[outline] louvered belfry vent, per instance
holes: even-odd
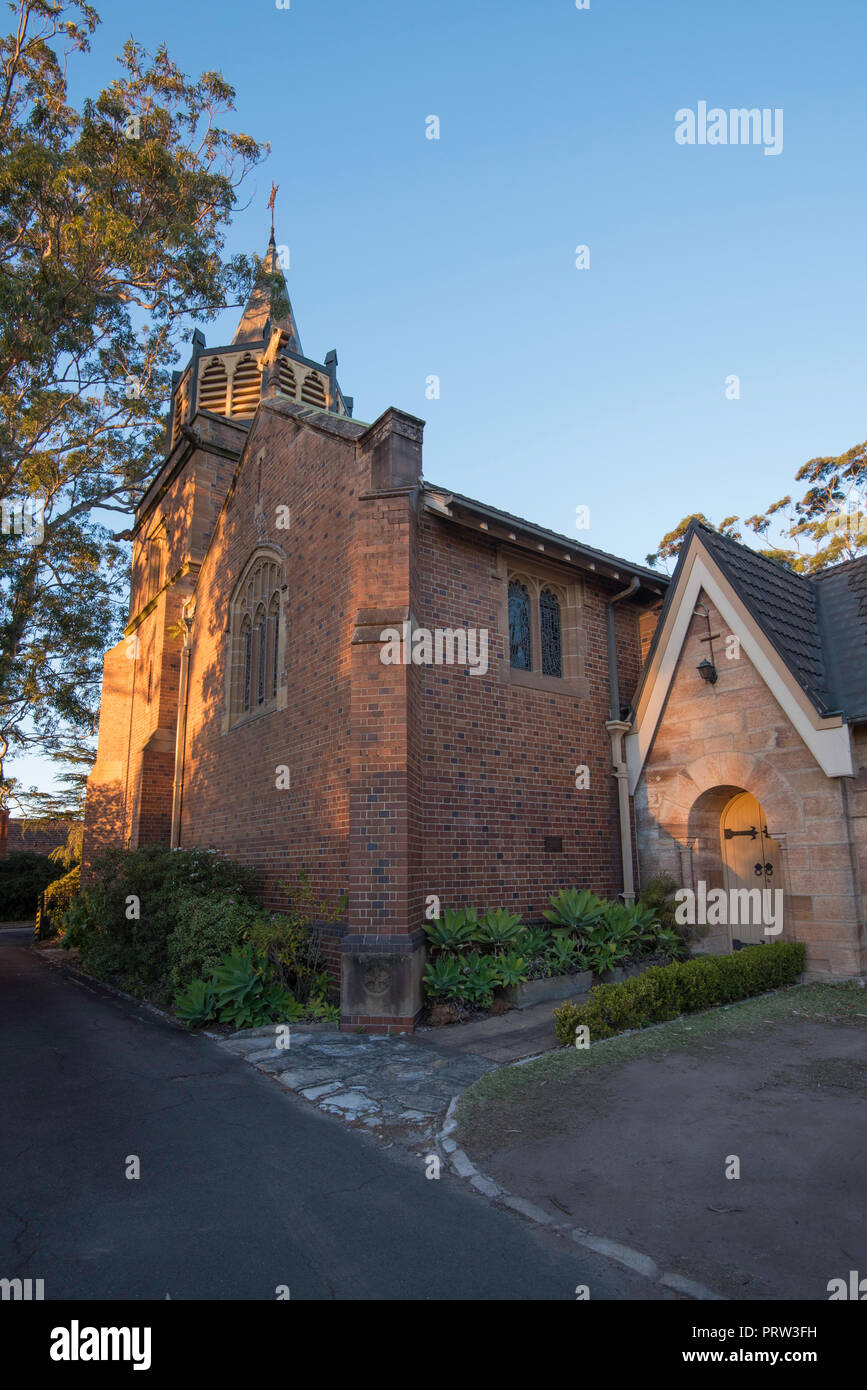
[[[213,358],[202,373],[199,388],[199,407],[224,416],[227,412],[228,377],[225,366],[220,358]]]
[[[281,357],[279,365],[279,376],[278,378],[279,390],[283,393],[292,397],[293,399],[297,397],[297,383],[294,371],[289,361],[286,357]]]
[[[302,386],[301,399],[304,403],[326,409],[328,404],[322,378],[315,371],[309,371],[305,377]]]
[[[231,413],[233,417],[250,417],[254,414],[259,403],[261,391],[261,374],[256,360],[249,354],[245,353],[235,368],[232,389],[232,406]]]

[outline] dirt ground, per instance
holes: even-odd
[[[813,985],[791,989],[596,1045],[588,1054],[568,1049],[524,1066],[504,1068],[482,1079],[463,1099],[459,1110],[460,1142],[480,1168],[511,1191],[593,1232],[625,1244],[729,1299],[828,1299],[827,1281],[867,1270],[867,991],[854,987]],[[734,1160],[739,1160],[740,1177],[726,1178]]]

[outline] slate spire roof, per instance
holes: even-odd
[[[300,340],[272,227],[268,246],[255,284],[233,339],[233,344],[254,343],[261,347],[266,323],[270,320],[272,327],[280,327],[288,337],[285,346],[303,356]]]

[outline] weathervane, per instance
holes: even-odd
[[[267,206],[271,212],[271,237],[273,240],[274,234],[274,221],[275,203],[276,197],[279,187],[272,182],[271,191]]]

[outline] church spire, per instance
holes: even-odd
[[[266,325],[270,320],[271,328],[279,327],[288,336],[285,346],[301,355],[302,350],[281,262],[275,241],[274,214],[277,186],[273,185],[268,203],[271,213],[270,237],[267,250],[251,294],[233,339],[233,344],[254,343],[261,344]]]

